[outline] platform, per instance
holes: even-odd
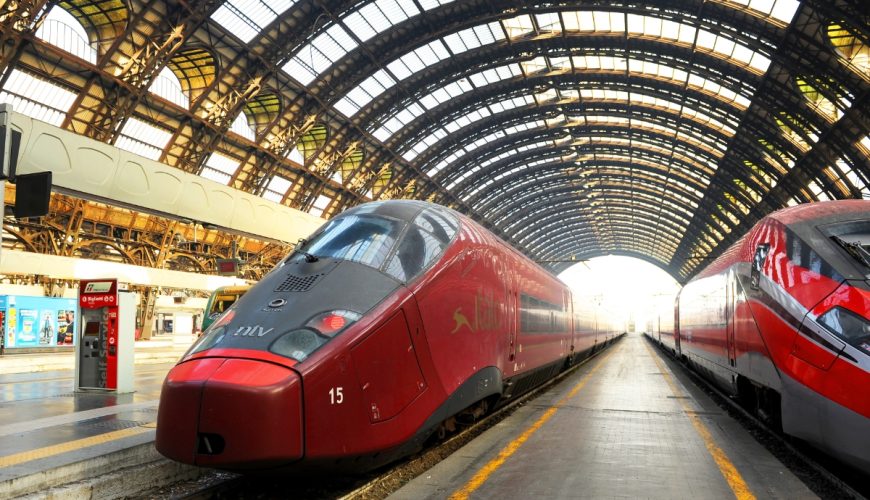
[[[192,470],[163,460],[153,448],[158,400],[161,386],[167,372],[189,347],[193,337],[180,336],[137,342],[135,349],[134,393],[117,395],[100,391],[76,393],[74,389],[72,353],[17,354],[0,357],[0,486],[0,499],[39,493],[58,485],[64,485],[60,491],[54,491],[52,495],[58,497],[67,495],[104,498],[117,496],[113,491],[145,490],[159,477],[189,478]],[[95,484],[87,478],[106,476]]]
[[[685,377],[672,361],[639,334],[630,334],[539,398],[515,411],[512,415],[392,495],[393,499],[452,498],[712,498],[816,498],[812,492]]]

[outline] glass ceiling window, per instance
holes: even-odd
[[[189,100],[182,88],[180,81],[173,71],[168,67],[164,67],[151,83],[148,90],[152,93],[169,101],[185,109],[189,109]]]
[[[587,32],[599,32],[631,36],[653,37],[666,39],[673,43],[691,45],[697,50],[711,54],[730,63],[758,74],[765,73],[771,61],[766,56],[726,37],[692,26],[655,17],[630,14],[627,27],[622,13],[595,11],[561,12],[567,31]],[[440,51],[446,46],[454,56],[488,44],[508,38],[525,37],[535,29],[529,14],[516,17],[473,27],[446,36],[399,58],[388,64],[391,74],[384,78],[378,78],[378,85],[372,85],[371,77],[353,89],[335,105],[338,110],[350,117],[380,94],[397,83],[392,76],[400,81],[448,56]],[[689,84],[744,109],[749,105],[748,99],[708,79],[656,64],[637,60],[633,62],[616,58],[602,58],[600,69],[611,69],[615,71],[638,71],[680,81],[689,80]],[[569,58],[550,59],[550,68],[566,71],[570,69]],[[523,63],[527,68],[527,73],[545,69],[543,57],[534,68],[534,60]],[[555,28],[554,18],[550,14],[543,20],[550,30]],[[591,65],[577,65],[583,56],[570,59],[576,67],[594,69]]]
[[[242,137],[247,139],[253,143],[255,140],[255,131],[249,124],[248,118],[244,112],[240,112],[231,125],[230,130]]]
[[[498,23],[490,23],[486,25],[477,26],[449,35],[440,40],[436,40],[414,50],[387,64],[390,73],[380,70],[353,89],[335,104],[335,108],[350,118],[376,97],[397,83],[395,77],[402,80],[416,73],[453,55],[503,39],[504,35]]]
[[[200,175],[205,178],[209,179],[224,185],[228,185],[231,178],[239,168],[240,163],[235,160],[218,153],[213,153],[206,162]]]
[[[76,94],[47,81],[24,72],[17,69],[13,69],[7,81],[0,92],[0,103],[8,103],[12,105],[14,110],[36,119],[57,126],[62,124],[69,110],[76,98]]]
[[[295,0],[270,0],[268,3],[260,0],[227,0],[212,14],[211,19],[219,24],[246,43],[252,39],[281,14],[295,4]]]
[[[486,117],[519,107],[535,104],[534,98],[530,96],[521,96],[514,98],[508,99],[494,103],[482,108],[471,111],[459,117],[444,125],[429,135],[412,146],[402,155],[406,160],[411,161],[430,147],[435,144],[448,135],[453,133]]]
[[[414,50],[387,64],[388,73],[382,69],[364,81],[336,103],[335,108],[350,118],[360,109],[364,107],[376,97],[396,84],[397,79],[402,80],[413,74],[439,62],[451,56],[440,40],[436,40]]]
[[[363,43],[404,21],[421,13],[416,4],[411,0],[377,0],[366,4],[344,16],[340,19],[342,26],[334,24],[299,49],[283,68],[287,73],[304,85],[308,85],[332,65],[358,46],[356,40]],[[453,0],[428,0],[420,3],[424,10],[430,10],[451,2]],[[353,33],[354,39],[347,33]]]
[[[713,0],[735,8],[740,8],[760,17],[775,21],[782,26],[790,24],[800,4],[800,0]]]
[[[346,116],[351,117],[358,111],[374,99],[374,98],[393,86],[397,83],[385,70],[379,70],[353,89],[344,97],[335,103],[334,107]]]
[[[172,133],[168,131],[145,122],[136,118],[129,118],[125,123],[116,142],[116,146],[120,148],[150,159],[157,161],[171,138]]]
[[[264,198],[277,203],[281,203],[292,185],[291,181],[285,178],[275,175],[269,182],[262,196]]]
[[[36,31],[35,36],[92,64],[96,64],[97,52],[90,44],[87,33],[84,28],[74,16],[61,7],[55,6],[48,13],[43,22]]]
[[[492,142],[519,132],[543,127],[547,124],[541,120],[528,122],[498,130],[494,133],[458,149],[443,159],[437,164],[426,172],[429,177],[434,177],[448,165],[463,157],[477,149],[484,144]]]
[[[307,85],[338,60],[357,47],[357,43],[347,31],[338,24],[334,24],[307,44],[288,61],[282,68],[285,72],[303,84]]]
[[[316,216],[321,217],[329,205],[332,200],[326,195],[319,195],[308,212],[309,213]]]
[[[373,132],[376,138],[385,142],[398,131],[429,110],[434,108],[466,93],[493,83],[518,76],[523,76],[518,64],[510,64],[479,72],[449,83],[421,97],[418,102],[414,102],[404,107],[396,114],[384,121],[383,125]]]

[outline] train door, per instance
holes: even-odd
[[[508,306],[510,310],[508,317],[509,317],[509,339],[508,360],[513,362],[516,358],[517,338],[519,327],[519,310],[518,291],[513,290],[509,292],[509,302]]]
[[[680,302],[680,295],[679,292],[674,301],[674,325],[673,329],[674,341],[674,347],[676,356],[681,356],[681,348],[680,339],[681,335],[679,306]]]
[[[736,285],[736,276],[733,270],[728,270],[726,286],[725,319],[727,349],[728,365],[732,367],[736,366],[735,326]]]

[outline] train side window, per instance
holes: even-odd
[[[385,269],[386,272],[401,281],[406,282],[410,280],[431,264],[442,251],[443,245],[431,234],[412,224],[400,240],[396,253],[390,259]]]
[[[751,271],[751,275],[750,284],[751,288],[756,290],[759,289],[760,279],[763,265],[769,252],[770,246],[769,244],[765,243],[757,246],[753,259]]]
[[[414,222],[424,231],[432,235],[443,244],[447,244],[454,237],[456,230],[456,221],[449,218],[446,214],[430,209],[426,209],[418,215]]]

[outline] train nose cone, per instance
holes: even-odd
[[[301,384],[298,374],[288,368],[255,360],[206,358],[183,363],[171,371],[164,385],[158,414],[157,449],[164,455],[177,461],[203,466],[231,469],[238,468],[263,468],[285,464],[300,459],[303,454],[302,401]]]

